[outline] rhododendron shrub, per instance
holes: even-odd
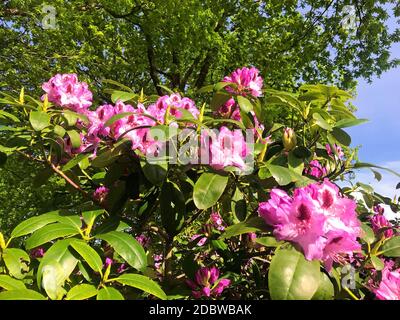
[[[64,178],[66,192],[81,194],[85,201],[78,206],[61,208],[25,220],[10,233],[0,233],[0,299],[261,299],[400,299],[399,274],[400,239],[397,221],[389,221],[384,212],[384,205],[396,212],[399,208],[397,201],[376,193],[371,186],[354,180],[354,171],[363,168],[373,169],[376,178],[380,180],[379,168],[359,161],[345,128],[361,124],[365,121],[354,116],[350,105],[351,95],[337,88],[323,85],[304,85],[296,92],[284,92],[265,87],[259,71],[254,66],[237,69],[216,84],[207,86],[190,96],[162,87],[163,95],[156,96],[134,91],[116,81],[105,81],[102,85],[104,97],[95,97],[89,88],[94,85],[80,81],[76,74],[57,74],[42,85],[44,93],[41,97],[31,97],[22,90],[18,98],[6,93],[2,99],[0,149],[2,158],[14,153],[42,165],[46,173],[40,180],[43,184],[52,174]]]

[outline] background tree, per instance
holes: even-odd
[[[43,0],[5,0],[0,10],[0,23],[1,51],[0,76],[1,90],[19,90],[22,85],[28,90],[34,90],[34,84],[41,82],[57,72],[76,72],[86,75],[87,80],[100,87],[103,75],[107,74],[110,78],[131,86],[136,90],[143,88],[161,94],[163,90],[156,85],[163,84],[186,91],[217,80],[239,65],[254,65],[258,66],[268,85],[277,88],[290,88],[302,81],[313,83],[317,82],[334,84],[346,89],[355,87],[355,79],[361,77],[369,79],[397,65],[400,61],[390,60],[389,49],[392,43],[400,41],[399,29],[390,34],[385,24],[390,14],[399,16],[400,10],[396,0],[363,1],[355,0],[328,1],[324,0],[279,1],[229,0],[184,0],[178,1],[150,0],[79,0],[73,1],[55,0],[50,3],[56,10],[57,29],[43,29]],[[349,4],[354,10],[355,32],[348,32],[342,23],[348,12]]]

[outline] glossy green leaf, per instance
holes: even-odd
[[[116,289],[111,287],[102,287],[104,288],[100,289],[97,295],[97,300],[124,300],[124,298],[122,294]]]
[[[371,256],[371,260],[372,264],[376,270],[380,271],[384,269],[385,265],[384,263],[379,257],[375,256]]]
[[[10,235],[14,238],[19,237],[32,233],[46,225],[56,222],[58,218],[54,215],[54,211],[49,213],[43,214],[42,215],[30,218],[22,222],[18,225],[14,229]]]
[[[319,261],[308,261],[301,252],[293,249],[280,249],[275,254],[271,262],[268,277],[268,283],[270,295],[273,300],[310,300],[317,291],[321,280],[320,271],[320,266]]]
[[[26,252],[20,249],[14,248],[7,248],[3,250],[2,257],[9,273],[12,277],[19,279],[23,279],[29,270],[30,257]]]
[[[143,291],[153,295],[163,300],[164,300],[168,299],[165,293],[156,282],[145,276],[137,274],[123,274],[114,280],[122,284],[137,288]]]
[[[26,288],[24,283],[22,281],[14,279],[7,275],[0,275],[0,287],[6,290],[19,290],[24,289]]]
[[[229,179],[229,177],[211,173],[203,173],[200,177],[195,184],[194,188],[193,199],[195,204],[197,208],[202,209],[207,209],[214,205],[219,199],[223,193],[225,189]]]
[[[65,275],[63,267],[58,261],[52,261],[43,266],[42,271],[42,286],[46,292],[49,298],[53,300],[61,300],[66,292],[63,287],[65,279]]]
[[[97,289],[94,285],[86,284],[79,284],[81,285],[77,285],[72,288],[68,292],[66,296],[66,300],[85,300],[90,298],[98,294],[98,290]]]
[[[339,128],[333,128],[332,132],[331,133],[334,138],[341,144],[347,146],[349,146],[351,143],[351,137],[343,130]]]
[[[227,239],[241,234],[254,232],[261,231],[265,231],[266,227],[265,221],[260,217],[253,217],[245,221],[235,224],[226,228],[224,233],[220,237],[223,241],[223,239]]]
[[[70,245],[74,249],[75,249],[88,265],[95,271],[101,273],[103,268],[103,264],[101,259],[98,253],[92,247],[88,245],[85,241],[76,239],[76,240],[71,241]]]
[[[293,181],[292,177],[291,172],[288,168],[276,165],[269,165],[267,166],[271,174],[279,185],[283,186],[288,184]]]
[[[330,279],[325,273],[321,272],[320,273],[321,279],[317,290],[312,298],[312,300],[333,300],[334,296],[334,288],[333,284]]]
[[[313,119],[314,119],[316,124],[320,127],[326,130],[330,131],[332,130],[332,126],[318,113],[313,113]]]
[[[268,236],[270,237],[257,237],[255,241],[257,243],[263,246],[268,247],[277,247],[278,243],[278,242],[274,237]]]
[[[74,256],[69,249],[69,244],[75,239],[64,239],[56,242],[46,251],[43,257],[40,262],[37,272],[37,284],[40,288],[42,285],[42,280],[43,268],[49,265],[53,265],[57,263],[63,268],[64,274],[64,280],[68,278],[77,265],[78,261]]]
[[[365,123],[369,121],[368,119],[343,119],[336,122],[335,127],[336,128],[343,128],[355,126]]]
[[[41,131],[50,125],[50,121],[51,117],[50,115],[42,111],[32,111],[31,110],[29,119],[32,126],[35,131]]]
[[[80,232],[74,227],[70,225],[62,223],[55,223],[53,224],[47,225],[36,231],[27,239],[25,247],[29,250],[37,247],[55,239],[67,236],[75,235]]]
[[[131,100],[137,97],[138,95],[134,93],[130,92],[120,91],[114,91],[112,94],[111,99],[113,103],[115,103],[119,100],[123,102],[125,102],[129,100]]]
[[[44,296],[37,292],[33,290],[27,289],[18,289],[20,290],[15,290],[0,292],[0,300],[47,300]]]
[[[400,236],[396,236],[386,241],[381,248],[381,252],[382,251],[384,256],[389,257],[400,257]]]
[[[129,235],[123,232],[112,231],[110,232],[96,235],[96,239],[97,238],[104,240],[113,247],[113,248],[129,265],[138,270],[141,271],[145,270],[147,266],[147,257],[143,248],[137,241],[136,239]]]
[[[151,164],[147,162],[142,162],[142,169],[145,176],[147,180],[148,180],[152,183],[159,186],[163,183],[166,177],[168,168],[168,164],[166,162],[164,163],[159,163]]]
[[[253,105],[250,100],[242,96],[237,96],[237,100],[240,107],[243,112],[248,113],[253,110]]]
[[[69,137],[71,142],[72,148],[79,148],[81,144],[81,138],[79,133],[75,130],[68,130],[67,133]]]
[[[362,231],[361,238],[363,240],[367,243],[371,244],[376,241],[374,231],[365,223],[361,223],[361,227]]]

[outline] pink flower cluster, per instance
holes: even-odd
[[[233,166],[242,170],[246,169],[245,159],[249,153],[249,149],[244,138],[242,131],[238,129],[232,131],[223,125],[217,133],[215,130],[202,131],[201,138],[201,157],[202,161],[208,159],[207,163],[217,170],[221,170],[228,166]]]
[[[392,228],[393,226],[387,219],[383,214],[384,212],[384,208],[378,205],[374,207],[375,214],[370,218],[371,225],[373,230],[375,234],[379,234],[384,228],[383,234],[387,239],[393,237],[394,233]]]
[[[378,286],[372,287],[372,291],[376,294],[377,299],[382,300],[400,300],[400,269],[392,270],[394,265],[393,261],[385,262],[385,266],[382,271],[381,280]]]
[[[219,212],[212,212],[210,216],[210,219],[212,223],[214,228],[220,231],[224,231],[226,225],[221,216]]]
[[[197,119],[199,115],[199,111],[195,105],[194,101],[186,97],[181,97],[179,93],[174,93],[169,96],[165,95],[159,98],[155,104],[148,106],[147,111],[150,115],[157,119],[160,123],[164,123],[165,115],[168,107],[170,107],[169,114],[174,117],[178,119],[184,117],[183,110],[188,111],[193,117]]]
[[[192,294],[195,298],[208,297],[212,296],[216,297],[221,295],[224,289],[230,285],[231,281],[225,278],[219,279],[219,270],[215,267],[208,268],[206,267],[202,267],[196,272],[195,277],[195,281],[189,280],[186,281],[187,285],[192,289]]]
[[[228,92],[240,95],[245,96],[249,94],[255,97],[261,96],[262,92],[263,80],[261,76],[259,76],[259,72],[256,68],[252,67],[252,68],[243,67],[238,69],[228,76],[224,77],[223,82],[231,82],[236,84],[237,88],[235,90],[229,86],[225,87]],[[217,114],[225,118],[229,118],[241,122],[242,120],[239,107],[236,103],[233,97],[218,109]],[[261,138],[261,134],[264,129],[264,127],[257,118],[254,112],[252,110],[251,112],[254,122],[254,136]]]
[[[356,202],[340,195],[338,187],[333,184],[326,178],[322,183],[317,183],[301,188],[295,189],[293,196],[289,196],[286,192],[279,189],[272,189],[270,196],[270,200],[259,204],[259,215],[270,225],[274,226],[274,234],[278,240],[286,240],[294,242],[301,247],[307,260],[319,259],[323,261],[327,270],[331,270],[333,262],[345,262],[345,256],[352,257],[353,252],[360,249],[360,244],[356,241],[361,232],[360,223],[356,215]]]
[[[263,78],[259,75],[259,70],[254,67],[249,68],[243,67],[244,68],[239,68],[233,72],[229,76],[225,76],[223,80],[225,82],[230,82],[236,84],[237,88],[232,88],[228,85],[226,88],[228,92],[237,94],[244,95],[250,94],[255,97],[262,95]]]
[[[143,105],[139,103],[136,108],[130,105],[125,104],[121,101],[117,101],[115,106],[107,104],[99,107],[94,111],[90,111],[88,108],[92,103],[92,94],[88,89],[88,85],[83,82],[79,82],[75,74],[58,74],[42,85],[43,90],[48,94],[48,100],[58,106],[71,109],[88,117],[89,123],[86,128],[88,130],[86,135],[81,134],[81,146],[78,148],[72,148],[69,138],[65,138],[64,145],[65,151],[70,155],[88,151],[90,147],[96,152],[97,145],[102,139],[109,138],[116,140],[124,136],[132,142],[132,149],[137,149],[144,153],[157,151],[158,144],[148,136],[149,128],[156,125],[156,119],[160,124],[164,123],[166,112],[169,106],[169,114],[176,118],[180,118],[184,116],[184,110],[190,114],[195,118],[199,116],[199,111],[192,100],[188,98],[182,98],[178,93],[164,96],[159,98],[156,103],[151,105],[146,109]],[[127,112],[125,117],[119,119],[109,126],[106,126],[106,122],[116,115]]]
[[[76,74],[58,74],[53,77],[47,82],[43,83],[42,88],[48,95],[48,101],[53,103],[58,106],[64,107],[80,113],[85,112],[92,104],[92,94],[88,87],[87,83],[83,82],[79,82]],[[41,99],[44,100],[44,95]]]
[[[98,187],[93,194],[93,198],[97,201],[101,203],[103,203],[106,199],[107,196],[109,192],[109,189],[107,187],[103,186],[99,187]]]
[[[318,160],[311,160],[307,168],[304,169],[304,173],[319,179],[327,175],[327,170],[325,166],[324,168]]]

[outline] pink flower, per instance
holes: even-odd
[[[232,88],[229,86],[226,87],[226,90],[231,93],[239,94],[245,96],[249,93],[255,97],[262,95],[263,79],[259,75],[259,70],[253,67],[250,68],[245,67],[236,69],[231,75],[224,77],[223,82],[231,82],[236,84],[238,88]]]
[[[313,160],[309,162],[309,167],[304,169],[304,173],[314,177],[317,178],[322,178],[322,177],[327,175],[327,170],[324,166],[323,168],[322,166],[318,160]]]
[[[155,267],[157,271],[158,270],[161,268],[163,260],[163,255],[161,254],[155,254],[154,256],[153,254],[154,266]]]
[[[323,261],[327,270],[331,269],[333,261],[343,262],[347,257],[351,258],[354,251],[360,250],[361,247],[357,240],[361,232],[360,223],[357,217],[355,201],[344,197],[339,194],[339,189],[326,178],[322,183],[315,183],[305,187],[295,189],[292,197],[282,190],[273,189],[270,194],[270,200],[259,204],[259,215],[270,225],[274,226],[274,235],[280,240],[287,240],[298,244],[303,250],[305,257],[309,260],[318,259]]]
[[[210,216],[210,219],[213,224],[213,225],[216,229],[220,231],[224,231],[225,227],[225,224],[223,220],[222,219],[221,215],[217,212],[212,212]]]
[[[98,187],[93,194],[93,198],[97,201],[101,203],[104,202],[109,192],[109,189],[107,187],[103,186],[99,187]]]
[[[135,237],[135,238],[142,246],[146,248],[150,243],[150,238],[144,235],[145,234],[140,234],[140,235]]]
[[[30,253],[31,257],[36,258],[42,258],[44,256],[45,252],[45,250],[41,247],[33,249],[32,249]]]
[[[87,83],[83,82],[79,82],[76,74],[58,74],[53,77],[47,82],[43,83],[42,88],[48,95],[48,100],[58,106],[65,107],[74,110],[74,111],[84,113],[87,109],[92,103],[92,94],[88,87]],[[44,95],[41,99],[44,100]]]
[[[201,155],[202,163],[210,164],[214,169],[221,170],[228,166],[233,166],[243,170],[246,168],[245,159],[249,153],[249,150],[241,130],[230,130],[224,126],[220,128],[219,134],[214,131],[203,131],[201,135]]]
[[[184,116],[182,110],[186,110],[193,115],[194,118],[197,118],[200,113],[195,104],[192,100],[186,97],[182,98],[179,93],[174,93],[169,96],[167,95],[160,97],[155,104],[149,105],[147,109],[148,114],[157,119],[160,123],[164,123],[165,114],[169,106],[170,107],[169,114],[176,118],[180,118]]]
[[[382,279],[378,287],[373,289],[373,290],[378,300],[400,300],[400,269],[395,270],[391,272],[391,265],[385,267],[382,271]]]
[[[192,293],[195,298],[208,297],[212,296],[216,297],[221,295],[224,289],[230,285],[231,281],[228,279],[219,279],[218,281],[219,275],[219,270],[215,267],[210,268],[202,267],[196,272],[195,277],[195,281],[189,280],[186,281],[187,285],[193,290]]]
[[[344,158],[344,153],[341,147],[335,144],[334,143],[334,148],[335,148],[340,160]],[[337,157],[335,153],[332,150],[330,144],[326,144],[326,150],[329,156],[333,158],[335,158]]]
[[[117,272],[118,273],[120,273],[118,274],[125,272],[128,268],[128,266],[124,263],[123,263],[118,267]]]
[[[203,235],[200,234],[196,234],[192,236],[190,240],[193,241],[197,240],[197,239],[201,238],[201,239],[197,241],[197,246],[202,246],[206,243],[207,239],[207,237]]]
[[[103,105],[99,107],[93,112],[91,111],[87,113],[88,119],[89,117],[90,125],[88,130],[88,134],[97,136],[99,135],[104,137],[109,135],[110,133],[110,127],[105,127],[105,123],[112,117],[116,114],[113,106],[106,104],[108,105]]]
[[[393,237],[394,233],[392,228],[392,224],[388,221],[384,215],[377,213],[379,214],[375,214],[372,218],[370,218],[372,228],[375,234],[379,234],[380,231],[384,228],[389,228],[384,231],[383,234],[385,238],[389,238]]]
[[[112,259],[107,257],[106,259],[103,267],[106,268],[110,266],[114,263]]]

